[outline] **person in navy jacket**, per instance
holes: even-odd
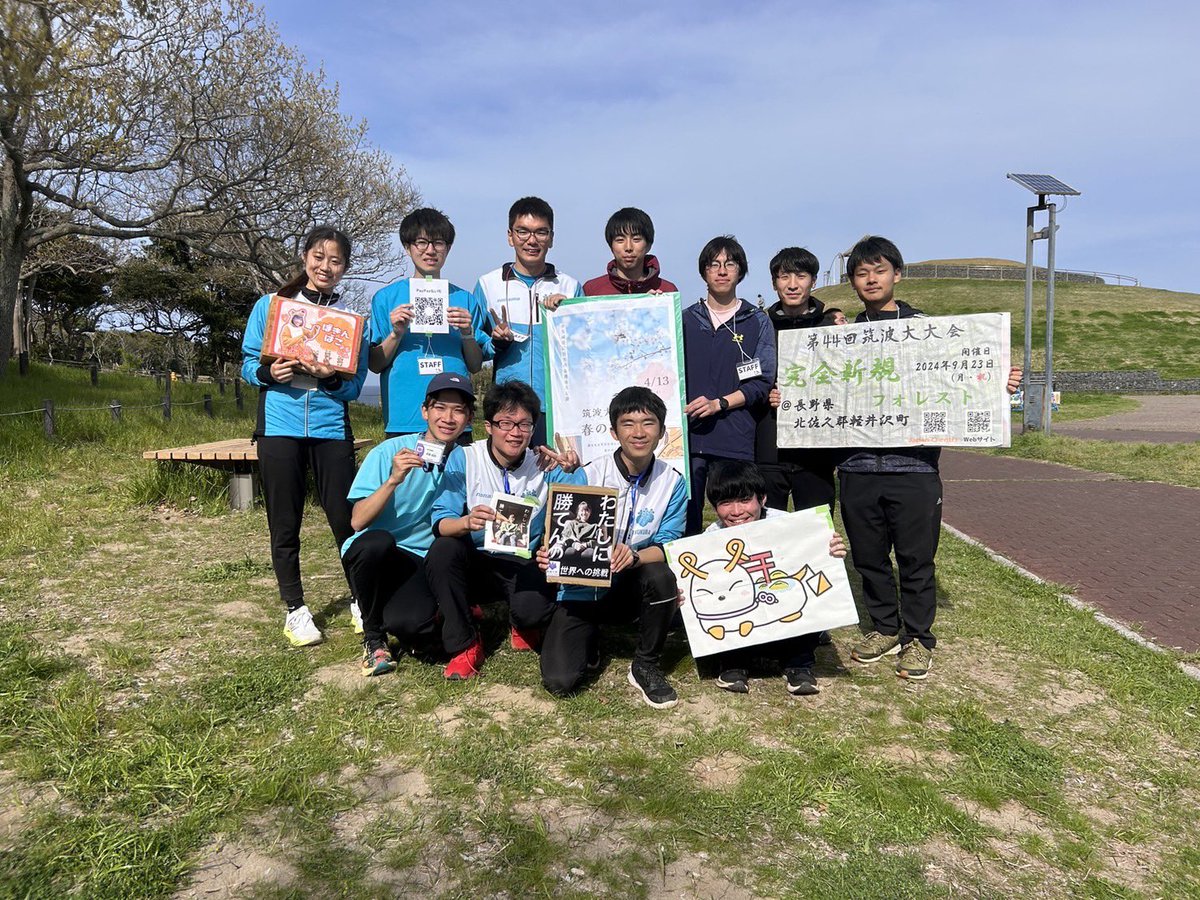
[[[748,273],[747,255],[733,236],[719,236],[707,242],[698,260],[699,273],[708,287],[706,298],[683,310],[683,332],[688,402],[683,411],[688,416],[691,489],[686,534],[697,534],[701,530],[707,472],[712,462],[723,459],[754,460],[755,451],[756,415],[762,415],[777,371],[774,332],[766,313],[736,295],[737,287]]]
[[[323,637],[305,603],[299,564],[300,530],[307,489],[307,473],[312,470],[319,498],[338,548],[354,533],[348,496],[355,474],[355,454],[347,404],[358,397],[367,371],[369,341],[364,333],[355,376],[346,376],[323,364],[283,358],[266,365],[260,359],[271,294],[262,296],[254,306],[244,332],[242,378],[259,389],[258,416],[254,434],[270,535],[272,561],[282,599],[286,606],[285,635],[295,647],[319,643]],[[346,235],[330,226],[314,228],[304,239],[303,270],[276,293],[282,297],[298,296],[322,306],[340,306],[340,296],[334,292],[349,264],[352,245]]]

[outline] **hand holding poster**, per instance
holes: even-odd
[[[1011,442],[1010,406],[1006,388],[1010,366],[1010,325],[1008,313],[892,319],[835,327],[784,331],[779,334],[779,372],[778,447],[892,447],[908,445],[973,446],[1009,446]]]
[[[657,456],[689,479],[687,436],[684,417],[684,371],[679,294],[669,294],[567,299],[555,310],[544,310],[543,321],[547,379],[547,433],[559,433],[572,443],[582,460],[588,461],[613,453],[618,445],[609,430],[608,407],[613,395],[623,388],[635,385],[647,387],[663,400],[666,406],[666,437],[656,450]]]
[[[538,507],[537,502],[497,492],[492,496],[491,505],[495,513],[495,519],[487,522],[484,531],[484,549],[497,553],[508,553],[527,558],[531,556],[531,524]]]
[[[415,334],[449,334],[448,310],[449,304],[449,282],[443,279],[413,278],[410,282],[410,300],[413,316],[409,327]]]
[[[829,556],[829,542],[833,532],[828,506],[769,517],[735,527],[717,529],[669,543],[665,548],[668,562],[677,579],[684,602],[681,611],[693,656],[700,657],[859,622],[843,560]]]
[[[276,295],[271,299],[268,309],[260,358],[267,365],[277,359],[296,359],[308,365],[326,365],[338,371],[353,375],[356,371],[365,323],[364,318],[348,310],[310,303],[302,299],[288,298]]]
[[[548,563],[546,573],[548,582],[603,587],[611,585],[611,557],[615,534],[615,516],[619,494],[615,488],[580,485],[553,484],[549,488],[546,540]]]

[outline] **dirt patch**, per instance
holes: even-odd
[[[557,798],[541,797],[515,803],[512,810],[524,821],[540,820],[549,839],[575,849],[582,849],[586,855],[605,859],[620,845],[619,839],[613,840],[617,825],[612,817],[593,808],[572,804]]]
[[[0,850],[7,850],[13,847],[22,831],[26,821],[32,817],[38,803],[39,795],[35,789],[22,783],[11,773],[0,771]]]
[[[432,721],[443,736],[450,737],[456,734],[465,724],[462,715],[463,710],[460,705],[455,704],[437,707],[425,717]]]
[[[261,619],[263,614],[260,605],[244,600],[235,600],[222,603],[216,606],[214,611],[219,617],[224,618]]]
[[[1038,815],[1015,801],[1007,801],[998,809],[993,809],[967,799],[952,797],[951,802],[975,819],[1009,837],[1037,833],[1053,843],[1054,833]]]
[[[1018,896],[1032,895],[1049,896],[1068,896],[1068,883],[1061,873],[1027,854],[1010,842],[990,840],[988,853],[972,853],[940,837],[921,846],[920,853],[926,859],[925,874],[930,882],[947,887],[952,896],[977,896],[976,886],[983,889],[982,893]]]
[[[692,775],[704,787],[711,790],[722,790],[736,785],[745,769],[751,763],[744,757],[727,751],[723,751],[715,755],[702,758],[696,761],[691,768]]]
[[[337,690],[348,693],[365,686],[371,681],[377,681],[381,679],[367,679],[363,677],[356,662],[346,661],[327,665],[317,669],[314,674],[315,686],[305,694],[304,700],[308,701],[313,699],[321,693],[324,687],[331,686]]]
[[[260,885],[288,885],[295,879],[297,872],[289,863],[236,843],[213,842],[201,855],[203,862],[194,870],[191,884],[175,894],[175,898],[204,898],[208,900],[233,900],[244,896]]]
[[[706,854],[684,855],[667,866],[661,878],[655,878],[648,885],[648,897],[652,900],[701,900],[756,900],[757,894],[737,884],[726,875],[727,870],[710,862]]]
[[[1156,847],[1143,844],[1136,846],[1120,841],[1112,841],[1098,849],[1097,854],[1103,862],[1105,878],[1113,882],[1140,893],[1149,893],[1157,871],[1161,871],[1161,855]]]
[[[1050,714],[1065,715],[1073,713],[1080,708],[1102,705],[1105,699],[1103,694],[1093,688],[1081,677],[1064,675],[1056,683],[1046,686],[1045,703]],[[1113,714],[1106,707],[1094,711],[1110,721]]]
[[[958,758],[954,753],[946,750],[925,751],[908,745],[893,745],[880,746],[875,752],[886,761],[900,765],[918,767],[928,770],[943,771],[955,764]]]
[[[548,717],[555,713],[555,706],[549,699],[537,696],[532,689],[525,687],[517,687],[496,683],[492,683],[474,697],[478,701],[482,701],[483,708],[499,723],[504,724],[509,722],[513,712],[528,714],[532,716]]]

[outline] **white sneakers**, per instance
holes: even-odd
[[[352,599],[349,605],[350,616],[353,624],[355,634],[363,634],[364,632],[362,613],[357,599]]]
[[[286,617],[284,634],[292,645],[298,647],[308,646],[320,643],[323,639],[323,635],[315,624],[311,613],[305,604],[289,612]]]

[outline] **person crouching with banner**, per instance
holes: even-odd
[[[612,584],[606,589],[564,584],[542,645],[541,670],[544,687],[553,694],[566,695],[576,690],[589,670],[596,670],[600,665],[599,625],[639,621],[638,647],[626,678],[648,705],[666,709],[677,704],[677,695],[660,670],[660,658],[676,608],[677,583],[665,560],[663,545],[683,535],[689,496],[683,475],[654,455],[666,432],[664,402],[648,388],[633,385],[618,392],[609,405],[610,427],[620,446],[612,455],[590,461],[575,474],[572,483],[614,488],[618,491],[615,542],[611,558]],[[546,548],[538,551],[538,563],[545,571],[551,556]]]
[[[713,660],[720,670],[716,682],[722,689],[737,693],[748,693],[750,659],[756,656],[766,656],[777,660],[783,672],[788,692],[795,695],[812,695],[820,692],[813,670],[820,631],[749,648],[729,651],[716,655]],[[717,520],[706,529],[706,533],[788,514],[784,511],[766,507],[768,488],[763,474],[755,464],[740,459],[717,462],[710,473],[706,488],[707,499],[716,512]],[[834,532],[829,543],[829,556],[840,559],[848,555],[842,536]]]
[[[508,603],[513,651],[535,651],[554,611],[554,594],[532,554],[541,539],[549,484],[569,481],[579,461],[573,450],[557,452],[543,446],[530,450],[530,443],[542,406],[531,385],[514,379],[493,386],[485,397],[483,407],[487,440],[453,450],[433,504],[432,523],[435,538],[425,558],[426,576],[443,616],[443,644],[451,658],[443,673],[448,680],[464,680],[477,676],[485,658],[484,646],[470,611],[471,605],[502,601]],[[501,517],[494,505],[500,502],[505,497],[512,507],[523,503],[535,509],[518,542],[495,542],[485,550],[485,529]]]

